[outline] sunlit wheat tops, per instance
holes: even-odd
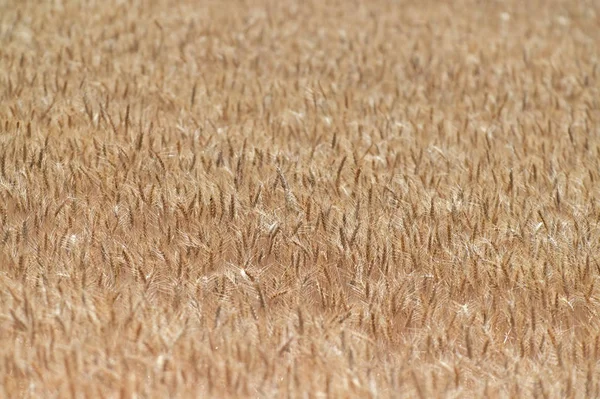
[[[84,1],[0,3],[0,397],[257,398],[510,398],[517,397],[600,398],[599,258],[600,248],[599,5],[589,1],[356,1]]]

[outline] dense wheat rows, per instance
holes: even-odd
[[[267,397],[313,398],[374,397],[600,397],[600,83],[600,5],[592,1],[388,1],[116,1],[4,1],[0,7],[0,394],[6,398],[31,397]]]

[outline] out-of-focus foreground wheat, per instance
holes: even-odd
[[[0,7],[0,389],[1,397],[340,397],[598,397],[600,393],[600,180],[599,3],[591,1],[324,1],[68,1],[2,1]]]

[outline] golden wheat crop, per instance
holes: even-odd
[[[511,1],[157,0],[0,0],[0,398],[123,398],[254,397],[267,398],[600,397],[600,58],[600,4],[595,1]]]

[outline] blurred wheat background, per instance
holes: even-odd
[[[7,398],[187,398],[191,397],[324,398],[546,397],[573,398],[600,397],[600,228],[600,35],[598,1],[327,1],[5,0],[0,2],[0,396]]]

